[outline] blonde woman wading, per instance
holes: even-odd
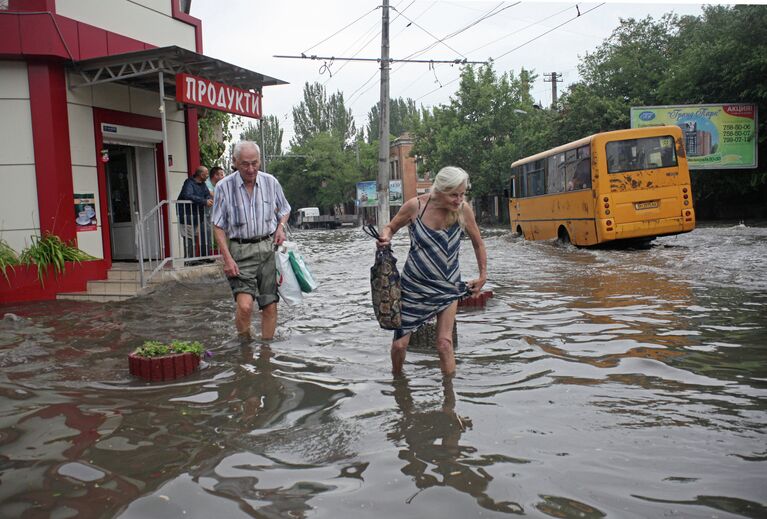
[[[410,233],[411,243],[409,254],[401,275],[402,298],[401,303],[402,327],[395,331],[391,349],[392,371],[394,375],[401,375],[411,334],[435,315],[437,316],[437,348],[442,372],[447,375],[455,372],[455,361],[452,338],[458,300],[469,291],[474,295],[480,292],[487,279],[486,252],[473,211],[464,199],[469,183],[468,173],[456,167],[444,167],[436,176],[431,193],[408,200],[382,232],[377,245],[381,247],[389,245],[392,237],[398,230],[407,225]],[[480,276],[466,283],[461,281],[459,261],[460,238],[465,231],[472,241]]]

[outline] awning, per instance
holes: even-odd
[[[84,83],[72,85],[72,88],[115,82],[138,88],[155,91],[159,91],[159,78],[163,77],[165,93],[175,97],[176,85],[174,78],[176,74],[185,73],[246,90],[262,91],[262,87],[287,84],[287,82],[210,57],[176,46],[170,46],[73,62],[71,69],[76,72],[84,79]]]

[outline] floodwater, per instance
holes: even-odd
[[[123,303],[100,304],[57,302],[0,307],[25,319],[0,322],[0,518],[179,518],[498,517],[509,514],[556,518],[767,517],[767,226],[719,225],[699,228],[688,235],[658,239],[651,248],[639,250],[581,250],[552,242],[524,242],[504,229],[482,229],[489,252],[489,286],[495,292],[486,309],[458,313],[457,376],[443,379],[433,350],[409,351],[404,379],[392,379],[388,351],[391,334],[378,328],[370,306],[368,276],[375,245],[358,229],[300,232],[294,237],[322,286],[298,307],[280,306],[279,337],[268,346],[233,339],[232,302],[224,278],[165,285],[150,295]],[[214,354],[207,369],[175,383],[145,383],[128,375],[127,354],[146,339],[200,339]],[[462,251],[464,279],[477,273],[469,241]],[[407,248],[405,232],[393,242],[402,266]]]

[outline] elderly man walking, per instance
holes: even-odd
[[[224,272],[228,279],[236,304],[235,322],[238,333],[245,336],[250,335],[253,307],[255,301],[262,313],[261,334],[263,339],[272,339],[276,330],[278,300],[276,279],[275,248],[284,242],[286,238],[284,227],[290,215],[291,208],[285,197],[279,181],[273,176],[259,170],[261,157],[259,147],[252,141],[240,141],[235,145],[233,153],[235,173],[225,177],[216,185],[212,219],[215,238],[224,261]]]

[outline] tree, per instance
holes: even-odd
[[[389,110],[390,112],[390,135],[397,137],[406,132],[412,131],[419,117],[420,111],[416,108],[415,101],[409,98],[405,100],[400,97],[395,100],[390,100]],[[367,141],[370,143],[379,140],[380,120],[380,102],[371,108],[368,114],[367,135]]]
[[[240,135],[240,139],[254,141],[260,145],[264,161],[267,162],[276,157],[282,154],[282,145],[283,131],[280,127],[279,121],[277,117],[273,115],[268,115],[259,120],[255,123],[249,123],[243,130]]]
[[[324,86],[319,83],[310,84],[306,82],[304,87],[303,100],[299,105],[293,108],[294,131],[295,135],[290,145],[301,146],[307,143],[310,139],[323,132],[328,132],[336,138],[342,147],[350,146],[356,133],[356,128],[351,110],[345,107],[343,95],[340,91],[328,97]]]
[[[296,207],[317,206],[327,213],[333,212],[335,208],[354,199],[356,194],[356,185],[362,178],[356,164],[354,149],[343,149],[340,140],[329,132],[322,132],[310,138],[301,146],[294,146],[290,155],[272,163],[272,171],[279,179],[292,206]]]
[[[506,184],[511,162],[516,159],[545,149],[551,139],[550,117],[543,112],[532,108],[533,102],[529,89],[535,77],[530,72],[523,69],[517,78],[510,72],[497,76],[490,64],[476,69],[468,67],[463,71],[458,92],[449,104],[436,107],[429,113],[424,113],[423,120],[416,124],[414,153],[423,157],[425,166],[434,173],[445,165],[455,165],[463,168],[470,174],[473,197],[501,194]]]
[[[226,149],[226,145],[231,139],[229,128],[231,117],[229,114],[215,110],[205,109],[198,109],[198,132],[201,164],[208,167],[218,164]]]

